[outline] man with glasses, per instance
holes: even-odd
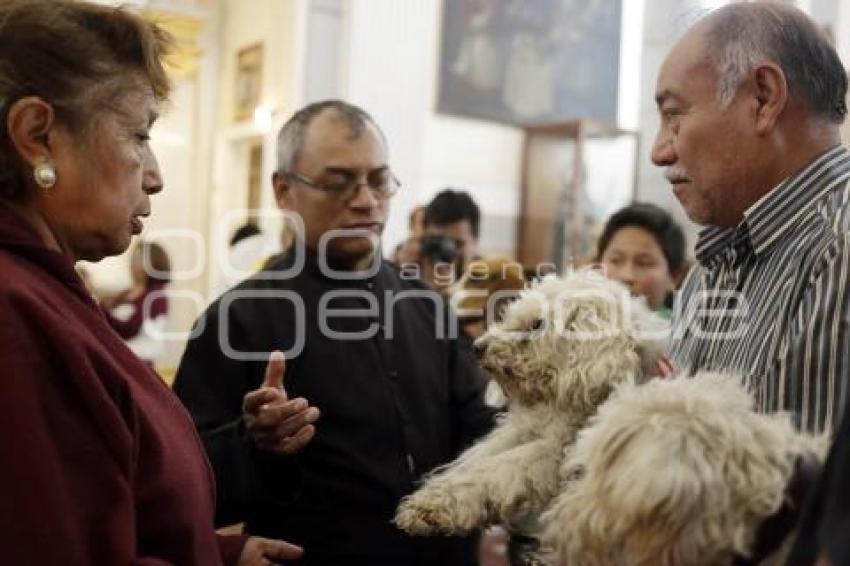
[[[245,522],[247,532],[278,536],[305,547],[305,563],[313,565],[363,565],[473,564],[469,542],[450,538],[420,539],[409,537],[390,524],[397,504],[429,470],[448,461],[491,426],[493,413],[482,404],[485,379],[467,351],[447,332],[448,310],[418,283],[403,280],[394,268],[381,260],[379,243],[392,197],[401,186],[388,165],[386,139],[371,117],[359,108],[340,101],[325,101],[302,108],[283,127],[278,138],[278,168],[272,179],[279,207],[304,221],[293,250],[224,295],[207,310],[188,345],[175,382],[175,390],[191,412],[210,455],[218,481],[218,523]],[[283,389],[284,361],[275,353],[267,371],[264,363],[275,350],[287,351]]]

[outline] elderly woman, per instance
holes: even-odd
[[[162,190],[161,175],[148,143],[149,131],[170,88],[160,60],[168,42],[162,32],[130,12],[83,3],[45,0],[4,0],[0,5],[0,329],[0,545],[3,564],[124,565],[165,565],[269,564],[273,560],[297,557],[301,550],[281,542],[242,537],[218,538],[213,529],[214,489],[211,472],[189,416],[153,371],[126,348],[121,339],[107,324],[73,267],[77,259],[95,260],[124,251],[151,210],[150,196]]]

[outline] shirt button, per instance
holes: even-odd
[[[387,372],[387,375],[390,379],[395,380],[398,378],[398,372],[394,370],[392,370]]]

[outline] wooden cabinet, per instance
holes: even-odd
[[[594,258],[596,238],[608,215],[635,199],[637,179],[638,134],[590,121],[582,120],[558,123],[529,125],[524,128],[525,138],[523,146],[521,200],[517,248],[518,259],[528,271],[541,271],[541,266],[548,265],[559,273],[571,265],[580,265]]]

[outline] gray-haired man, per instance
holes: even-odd
[[[390,524],[399,499],[411,492],[422,474],[447,461],[491,427],[493,413],[483,405],[484,377],[463,345],[447,333],[448,312],[437,296],[417,283],[402,280],[395,269],[381,260],[378,242],[398,183],[389,166],[385,136],[363,110],[340,101],[327,101],[302,108],[283,126],[278,139],[278,168],[272,179],[279,207],[301,217],[305,226],[292,249],[254,277],[226,293],[205,312],[202,332],[188,344],[174,387],[189,409],[204,439],[220,485],[219,522],[244,521],[250,533],[278,533],[304,546],[306,564],[329,565],[472,564],[471,546],[455,538],[413,539]],[[272,379],[264,378],[267,353],[278,349],[292,352],[286,362],[285,385],[287,395],[273,387],[280,362],[270,363]]]
[[[734,3],[709,14],[684,35],[665,60],[658,78],[656,96],[662,123],[652,151],[653,162],[664,167],[675,194],[692,220],[708,227],[701,232],[696,248],[697,264],[685,281],[674,318],[673,361],[682,368],[740,371],[751,380],[761,411],[790,410],[801,427],[815,430],[830,429],[836,424],[848,393],[850,366],[850,254],[847,181],[850,177],[850,153],[840,145],[839,128],[846,115],[847,76],[838,56],[816,25],[799,10],[778,3]]]

